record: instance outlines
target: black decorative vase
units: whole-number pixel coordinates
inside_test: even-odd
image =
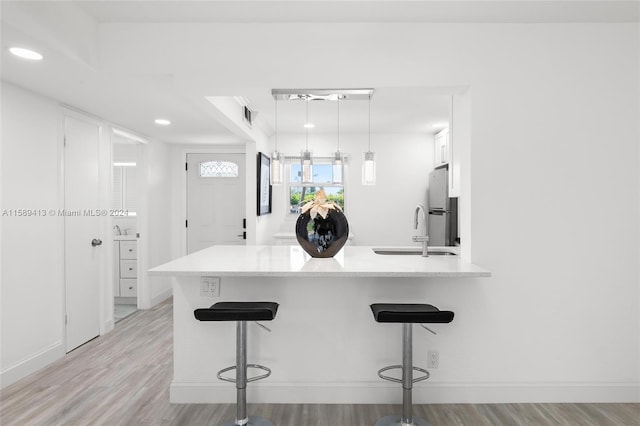
[[[330,209],[325,219],[318,215],[312,220],[309,210],[299,216],[296,223],[296,237],[299,244],[310,256],[318,258],[327,258],[332,257],[343,247],[347,240],[349,233],[349,227],[346,217],[342,211]]]

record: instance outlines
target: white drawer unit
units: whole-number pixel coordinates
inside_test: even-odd
[[[137,278],[137,260],[120,260],[120,278]]]
[[[114,297],[130,298],[137,297],[137,277],[138,273],[137,260],[137,241],[126,241],[116,240],[114,243]]]
[[[120,259],[137,259],[137,241],[120,241]]]
[[[120,297],[137,297],[137,279],[120,279]]]

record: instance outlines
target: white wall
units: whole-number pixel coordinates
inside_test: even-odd
[[[372,150],[376,153],[377,171],[377,182],[375,186],[363,186],[361,180],[361,172],[363,152],[367,150],[368,134],[341,134],[341,152],[349,157],[348,164],[345,168],[345,213],[349,223],[350,231],[354,236],[351,244],[364,245],[414,245],[410,237],[424,231],[422,221],[418,231],[413,229],[414,211],[417,204],[425,204],[428,184],[428,173],[433,169],[434,159],[433,134],[372,134],[371,139]],[[273,217],[269,230],[265,233],[263,243],[274,244],[273,234],[277,232],[294,232],[296,216],[289,214],[287,210],[289,197],[287,191],[287,185],[273,186]],[[336,148],[336,135],[319,134],[310,136],[309,148],[315,156],[330,157]],[[285,155],[297,156],[304,147],[304,135],[280,134],[278,140],[278,148]]]
[[[64,294],[62,276],[62,218],[47,214],[49,210],[62,208],[59,196],[59,176],[60,108],[55,102],[2,81],[2,129],[1,210],[8,213],[2,215],[1,314],[1,328],[2,342],[0,366],[3,386],[25,376],[64,354],[63,333],[63,302]],[[11,209],[45,209],[46,216],[17,217],[10,214]]]
[[[471,260],[493,271],[493,278],[461,281],[435,280],[428,282],[429,301],[456,312],[456,319],[446,333],[439,334],[434,347],[440,350],[440,368],[432,383],[448,384],[466,383],[466,393],[449,393],[449,400],[516,401],[640,400],[638,384],[640,378],[639,229],[640,158],[639,153],[639,33],[638,24],[316,24],[240,24],[190,25],[188,32],[182,24],[104,24],[100,31],[102,55],[115,71],[146,73],[173,73],[175,79],[208,79],[214,74],[219,87],[470,87],[471,151],[461,196],[469,197]],[[151,57],[145,53],[144,44],[149,38],[164,46],[175,46],[176,56]],[[294,61],[295,52],[307,51],[313,45],[313,53]],[[208,48],[217,50],[204,61],[198,53]]]
[[[280,228],[283,218],[282,210],[284,209],[283,192],[278,190],[278,186],[272,186],[272,213],[256,217],[255,241],[254,244],[273,244],[273,234]],[[253,175],[247,178],[251,185],[247,193],[247,201],[253,200],[253,207],[252,214],[257,211],[257,154],[260,152],[270,157],[273,150],[273,141],[265,137],[257,138],[254,147],[254,155],[255,160],[253,168]]]
[[[141,229],[141,237],[140,242],[143,256],[141,266],[141,278],[146,282],[145,291],[139,299],[142,308],[148,308],[158,303],[171,295],[171,280],[165,277],[151,277],[147,275],[146,270],[167,262],[173,258],[172,221],[172,207],[174,203],[168,191],[172,183],[170,169],[171,163],[170,146],[163,142],[152,140],[143,147],[143,158],[139,173],[144,173],[145,191],[141,193],[143,209],[141,212],[144,229]]]

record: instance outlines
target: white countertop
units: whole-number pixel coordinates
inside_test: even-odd
[[[466,261],[457,256],[431,256],[426,258],[418,255],[383,255],[375,254],[370,246],[345,246],[334,258],[312,258],[299,246],[213,246],[177,259],[149,270],[150,275],[175,276],[204,276],[208,275],[232,277],[309,277],[311,272],[315,277],[490,277],[490,272]]]
[[[116,241],[133,241],[137,239],[136,235],[134,234],[132,235],[117,235],[113,236],[113,239]]]
[[[278,232],[273,235],[274,239],[279,240],[294,240],[295,243],[296,238],[296,234],[294,231],[290,231],[284,232],[285,231],[281,232]],[[354,237],[353,233],[349,232],[348,239],[348,240],[352,240]]]

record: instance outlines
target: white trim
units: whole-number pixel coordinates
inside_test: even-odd
[[[105,238],[106,258],[106,263],[107,267],[105,271],[106,282],[104,290],[105,298],[103,302],[103,308],[105,311],[103,328],[104,334],[110,331],[115,327],[114,308],[114,297],[113,282],[115,278],[113,273],[115,260],[113,255],[114,251],[113,228],[113,217],[109,216],[107,227],[108,238]],[[113,129],[108,123],[106,126],[107,130],[105,133],[107,140],[108,152],[107,154],[109,179],[108,186],[108,208],[112,208],[111,198],[113,191],[113,168],[111,165],[113,162]]]
[[[63,216],[57,216],[57,229],[60,248],[58,257],[60,266],[59,286],[61,309],[61,332],[62,342],[66,342],[67,337],[66,326],[66,284],[65,253],[65,225]],[[58,125],[58,139],[57,176],[58,180],[57,209],[59,211],[64,209],[65,191],[64,179],[65,161],[64,144],[65,146],[65,107],[59,108]]]
[[[100,127],[102,129],[105,125],[105,121],[99,117],[98,117],[86,112],[64,104],[60,104],[63,114],[63,115],[75,118]]]
[[[473,384],[432,382],[424,385],[413,385],[413,404],[436,403],[560,403],[640,403],[640,383],[635,382],[601,383],[477,383]],[[312,384],[302,383],[252,383],[247,388],[247,398],[250,403],[278,403],[373,404],[401,404],[402,393],[401,385],[394,385],[383,382],[373,382]],[[185,382],[174,380],[170,387],[170,403],[235,403],[235,393],[229,384]]]
[[[59,359],[65,356],[65,348],[62,341],[57,341],[38,352],[8,367],[0,373],[0,388],[4,388],[33,373],[45,367]]]
[[[99,302],[100,310],[100,326],[99,331],[101,336],[113,329],[113,285],[112,264],[109,260],[112,258],[113,248],[113,243],[110,217],[104,216],[99,219],[99,231],[100,237],[104,244],[100,255],[98,267],[99,281],[99,290],[100,298]],[[111,132],[110,126],[101,119],[98,125],[98,165],[99,169],[98,194],[98,202],[101,208],[108,210],[111,206],[112,183],[112,165]]]
[[[131,141],[138,143],[144,144],[148,144],[148,140],[140,136],[138,136],[134,134],[130,131],[126,131],[116,126],[112,125],[111,127],[112,129],[112,133],[130,140]]]
[[[149,149],[147,144],[139,144],[136,156],[136,160],[138,164],[138,209],[136,219],[137,232],[139,236],[136,240],[138,253],[137,258],[137,266],[138,270],[137,281],[137,290],[136,303],[138,309],[146,309],[151,307],[151,286],[146,272],[149,264],[149,252],[148,248],[149,240],[147,233],[148,229],[148,219],[150,212],[148,205],[148,178],[150,166],[149,161]]]

